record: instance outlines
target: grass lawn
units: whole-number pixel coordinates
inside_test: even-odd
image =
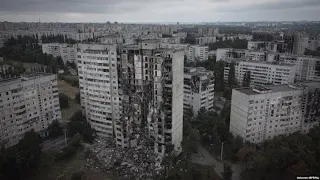
[[[67,109],[63,109],[61,110],[62,120],[66,122],[68,122],[71,116],[76,112],[80,110],[81,110],[81,105],[77,103],[74,99],[77,92],[78,94],[79,90],[77,87],[72,86],[66,82],[62,80],[58,80],[58,87],[59,93],[63,93],[67,95],[69,98],[69,106]]]

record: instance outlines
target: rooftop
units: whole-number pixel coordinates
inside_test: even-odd
[[[14,84],[19,83],[30,80],[33,80],[41,77],[53,75],[54,74],[48,73],[33,73],[35,74],[25,75],[24,76],[10,79],[2,80],[0,82],[0,86],[4,86]]]
[[[245,58],[241,58],[237,59],[233,58],[228,58],[224,61],[231,63],[229,62],[241,63],[239,62],[246,63],[260,64],[271,65],[280,66],[293,67],[296,65],[294,64],[290,64],[279,62],[275,62],[259,61],[255,61],[245,60]]]
[[[252,88],[241,88],[235,89],[235,90],[245,94],[248,95],[254,95],[268,93],[273,93],[282,92],[299,90],[303,88],[303,87],[320,88],[320,82],[312,82],[308,81],[310,82],[295,83],[297,84],[287,85],[288,84],[279,85],[271,85],[263,86],[261,87],[265,89],[260,89],[256,87]],[[262,92],[257,92],[260,91]]]
[[[185,67],[184,70],[185,70],[185,74],[188,75],[194,76],[199,75],[204,75],[213,74],[213,71],[206,70],[204,67]]]

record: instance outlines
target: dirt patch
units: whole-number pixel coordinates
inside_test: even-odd
[[[72,86],[66,82],[62,80],[58,80],[58,87],[59,93],[63,93],[66,94],[69,98],[74,99],[74,98],[76,94],[77,93],[79,92],[79,88],[77,87]]]

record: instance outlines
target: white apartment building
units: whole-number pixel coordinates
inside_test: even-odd
[[[120,121],[116,123],[116,139],[117,145],[124,147],[135,147],[144,136],[148,137],[155,153],[162,156],[166,151],[166,145],[173,144],[176,151],[181,152],[181,144],[183,136],[183,82],[184,54],[183,50],[169,50],[160,48],[161,44],[159,40],[145,40],[136,45],[127,46],[122,49],[121,61],[122,67],[122,73],[121,78],[123,94],[123,107],[124,111]],[[149,134],[145,134],[142,130],[144,126]]]
[[[163,43],[174,44],[180,44],[181,42],[181,38],[179,37],[170,37],[168,38],[161,38],[161,42]]]
[[[209,53],[208,48],[209,50],[208,46],[201,46],[197,45],[199,46],[190,46],[188,51],[187,58],[188,62],[203,61],[208,60],[208,51]]]
[[[261,50],[262,51],[269,50],[273,49],[271,47],[272,42],[266,41],[248,41],[248,45],[247,49],[250,50],[254,51],[259,50],[259,51]]]
[[[107,35],[109,36],[104,36],[99,38],[100,43],[105,44],[120,44],[124,43],[124,40],[122,36],[118,35]]]
[[[115,45],[84,44],[78,44],[77,61],[80,92],[82,111],[88,121],[91,125],[91,127],[97,131],[97,135],[105,137],[111,137],[113,136],[115,121],[120,119],[121,112],[121,108],[120,104],[121,100],[119,93],[118,75],[118,71],[117,50]]]
[[[271,62],[272,60],[277,59],[281,62],[287,63],[288,64],[292,64],[296,65],[297,68],[296,73],[296,80],[303,81],[305,80],[320,81],[320,58],[318,57],[307,56],[301,55],[283,54],[279,54],[279,55],[275,57],[277,58],[269,59]]]
[[[207,44],[216,42],[216,36],[212,36],[214,37],[202,37],[196,38],[196,44],[201,45],[209,45]]]
[[[267,51],[246,51],[246,59],[250,61],[266,61],[268,53]]]
[[[307,83],[288,85],[274,85],[262,87],[247,88],[233,89],[232,94],[230,124],[229,131],[236,136],[240,136],[243,140],[258,144],[262,143],[266,140],[273,138],[280,135],[289,135],[298,131],[306,133],[312,128],[319,125],[320,115],[319,109],[320,97],[319,91],[320,86],[320,82],[305,82]]]
[[[191,118],[197,116],[198,112],[202,108],[206,110],[211,110],[213,109],[214,89],[214,73],[213,71],[209,71],[202,67],[185,67],[184,70],[184,100],[183,104],[184,108],[184,117],[189,118],[187,117]]]
[[[233,61],[235,64],[235,77],[240,85],[243,83],[243,78],[244,74],[248,71],[250,71],[251,79],[251,85],[260,85],[273,84],[277,85],[282,84],[287,84],[294,83],[295,76],[296,72],[296,65],[292,64],[276,63],[265,62],[251,61]],[[230,68],[229,66],[232,61],[228,61],[228,62],[224,69],[224,77],[227,81]]]
[[[55,57],[60,56],[62,59],[64,63],[69,62],[75,62],[76,60],[77,49],[77,45],[75,44],[58,43],[45,43],[47,44],[42,44],[42,52],[45,53],[53,55]]]
[[[216,51],[216,60],[219,61],[224,61],[232,59],[245,59],[246,55],[246,51],[248,50],[242,49],[225,48],[218,48]]]
[[[1,121],[0,132],[0,143],[1,143],[8,147],[15,145],[22,139],[25,133],[33,129],[36,132],[43,136],[47,134],[46,130],[49,124],[56,120],[61,121],[61,116],[56,75],[40,73],[17,78],[0,81],[0,117]]]

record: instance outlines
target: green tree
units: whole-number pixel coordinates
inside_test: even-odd
[[[236,83],[235,74],[235,63],[233,62],[229,64],[231,65],[229,66],[230,68],[228,76],[228,85],[230,89],[233,89]]]
[[[88,143],[92,143],[94,141],[96,134],[95,130],[91,128],[91,126],[90,125],[82,115],[81,109],[80,111],[76,112],[71,118],[68,124],[67,123],[68,135],[69,136],[73,137],[72,136],[78,133],[82,135],[84,141]]]
[[[224,66],[225,66],[223,61],[217,61],[219,62],[215,63],[214,69],[215,83],[215,90],[218,91],[224,91],[225,87],[224,78]]]
[[[250,87],[251,79],[251,73],[252,72],[249,71],[245,72],[245,73],[243,77],[243,87]]]
[[[187,35],[184,42],[192,45],[195,44],[196,44],[196,42],[195,35],[190,33],[187,33]]]
[[[40,161],[41,150],[41,146],[40,145],[41,141],[39,135],[32,130],[33,131],[28,132],[25,134],[23,139],[19,141],[18,148],[17,161],[21,168],[26,168],[26,169],[39,167],[38,166]]]
[[[62,93],[60,93],[59,96],[60,108],[63,109],[70,107],[69,106],[69,100],[68,96]]]
[[[64,63],[61,57],[62,56],[59,56],[55,59],[57,59],[57,64],[61,67],[65,66],[64,65]]]
[[[47,131],[48,129],[49,136],[47,136],[51,139],[55,139],[59,137],[63,136],[63,129],[60,124],[57,120],[55,120],[49,125]]]
[[[232,166],[226,163],[224,163],[224,170],[222,175],[224,180],[232,180],[232,176],[233,172],[231,167]]]
[[[79,104],[81,103],[80,94],[80,92],[76,93],[75,97],[75,101]]]

